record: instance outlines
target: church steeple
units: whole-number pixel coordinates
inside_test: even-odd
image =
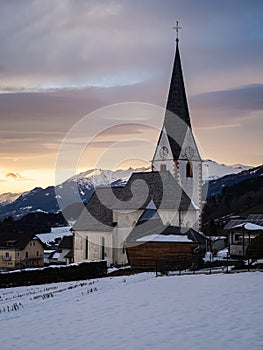
[[[169,91],[166,108],[167,112],[173,113],[177,116],[191,128],[191,125],[189,113],[187,101],[184,84],[182,69],[180,55],[178,42],[180,41],[177,36],[176,43],[176,49],[173,69],[170,86]]]
[[[161,141],[163,138],[165,133],[168,139],[173,159],[177,161],[181,153],[183,144],[187,133],[189,128],[191,131],[191,124],[187,100],[184,83],[181,61],[179,49],[178,29],[181,29],[177,23],[175,28],[177,32],[176,45],[175,55],[171,79],[167,101],[164,122],[161,134],[158,142],[158,146],[160,146]]]
[[[177,21],[175,29],[177,33],[175,54],[171,80],[169,90],[163,125],[154,155],[152,163],[152,170],[161,172],[168,171],[175,177],[181,187],[189,197],[196,208],[199,208],[199,217],[190,218],[189,225],[193,225],[193,221],[201,223],[202,191],[202,162],[194,137],[192,130],[185,89],[181,61],[180,57],[178,31],[180,28]]]

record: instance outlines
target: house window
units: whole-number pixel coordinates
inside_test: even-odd
[[[37,257],[41,256],[40,255],[40,252],[38,250],[36,253]]]
[[[105,256],[105,239],[103,236],[101,239],[101,259],[104,260]]]
[[[17,252],[17,256],[19,257],[20,256],[20,252]]]
[[[165,164],[161,164],[160,167],[160,171],[166,171],[166,165]]]
[[[9,252],[5,252],[5,258],[9,258],[10,257]]]
[[[25,252],[25,258],[28,258],[29,254],[28,252]]]
[[[8,266],[12,266],[14,264],[12,262],[8,262],[7,264]]]
[[[85,259],[88,259],[89,253],[88,255],[89,245],[88,236],[86,236],[85,245]]]
[[[186,177],[192,178],[193,176],[193,172],[192,165],[190,161],[188,161],[186,165]]]

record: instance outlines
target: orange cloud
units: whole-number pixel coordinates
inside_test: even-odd
[[[15,181],[23,180],[27,180],[26,178],[18,173],[9,172],[11,173],[7,173],[5,176],[6,178],[11,179]]]

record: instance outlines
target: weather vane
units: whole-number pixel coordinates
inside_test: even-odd
[[[176,21],[176,26],[172,28],[176,30],[176,41],[178,44],[179,40],[179,30],[183,28],[180,26],[179,25],[179,21]]]

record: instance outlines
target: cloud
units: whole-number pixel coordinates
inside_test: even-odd
[[[263,84],[250,84],[241,87],[199,94],[189,98],[194,124],[197,129],[207,130],[211,129],[236,128],[248,130],[248,125],[250,122],[250,131],[256,131],[260,124],[262,130],[263,98]]]
[[[239,87],[225,90],[208,92],[192,96],[191,100],[195,108],[217,108],[227,110],[250,111],[254,111],[263,110],[263,84],[252,84]]]
[[[176,18],[182,19],[183,31],[179,34],[188,45],[184,45],[186,63],[194,62],[193,74],[198,75],[202,69],[228,71],[234,68],[248,66],[253,60],[253,68],[261,66],[262,48],[260,30],[262,34],[262,17],[263,7],[260,1],[241,2],[237,0],[229,2],[212,2],[208,0],[200,0],[198,4],[171,0],[161,1],[146,0],[141,2],[113,0],[101,1],[48,1],[42,2],[28,1],[24,3],[16,1],[1,3],[0,20],[1,46],[0,58],[1,66],[1,82],[3,89],[11,91],[25,91],[67,86],[108,86],[129,85],[146,80],[170,70],[169,62],[174,50],[173,42],[174,36],[172,29]],[[14,18],[14,12],[20,15]],[[246,41],[246,50],[243,49]]]
[[[0,156],[5,169],[41,168],[42,164],[49,168],[53,168],[55,155],[64,136],[82,117],[102,107],[121,102],[145,102],[165,106],[174,54],[174,42],[175,34],[172,28],[178,18],[183,29],[180,33],[180,49],[193,126],[211,132],[241,129],[252,147],[256,135],[261,130],[262,90],[262,64],[263,2],[255,0],[245,1],[236,0],[219,2],[204,0],[198,2],[167,0],[122,1],[118,0],[56,1],[50,0],[42,1],[1,1],[0,6],[0,34],[1,38],[0,65],[0,117],[1,124],[0,137]],[[122,129],[115,136],[112,131],[110,142],[123,133]],[[122,114],[119,119],[128,122],[127,114]],[[208,138],[204,135],[203,142],[205,147]],[[155,126],[152,116],[148,122]],[[102,142],[93,145],[104,147]],[[253,114],[254,122],[248,123]],[[215,147],[222,147],[220,142]]]
[[[30,179],[29,179],[16,172],[17,173],[11,172],[10,172],[5,175],[6,179],[10,179],[16,181],[23,181],[32,180]]]

